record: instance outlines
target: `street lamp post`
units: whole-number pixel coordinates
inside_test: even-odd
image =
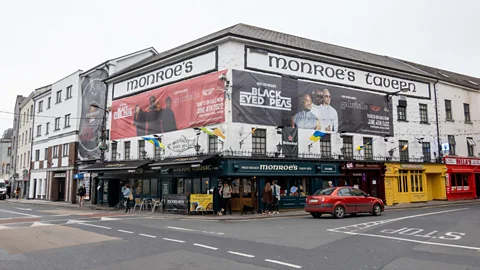
[[[410,91],[410,89],[408,88],[403,88],[397,91],[392,93],[388,93],[386,96],[386,98],[387,104],[391,99],[392,97],[400,93],[406,93]]]
[[[101,135],[100,140],[101,138],[101,142],[99,148],[101,152],[100,154],[100,158],[101,162],[104,162],[105,160],[106,140],[106,116],[108,112],[108,110],[99,106],[96,104],[91,104],[90,106],[104,111],[103,115],[102,116]]]

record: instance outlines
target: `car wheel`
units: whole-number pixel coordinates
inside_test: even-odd
[[[311,214],[313,218],[320,218],[322,214],[320,213],[309,213]]]
[[[382,212],[381,209],[380,205],[379,204],[375,204],[373,207],[372,215],[373,214],[375,216],[380,216]]]
[[[340,206],[335,207],[334,214],[333,214],[335,218],[336,218],[340,219],[344,217],[345,213],[345,209],[344,207],[339,205]]]

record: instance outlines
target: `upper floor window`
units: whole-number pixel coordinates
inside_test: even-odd
[[[264,129],[252,129],[252,153],[255,155],[265,155],[266,153],[266,130]]]
[[[40,159],[40,150],[36,150],[35,153],[35,161],[39,161]]]
[[[397,111],[398,121],[405,121],[407,120],[406,113],[406,106],[402,105],[398,105],[397,107]]]
[[[130,145],[131,145],[129,141],[125,142],[124,143],[124,159],[126,160],[130,160]]]
[[[452,155],[456,155],[456,145],[455,136],[453,135],[448,135],[449,150],[449,154]]]
[[[50,109],[51,105],[51,97],[48,97],[47,102],[47,109]]]
[[[445,99],[445,106],[446,120],[453,120],[452,109],[451,100],[449,100]]]
[[[351,136],[344,136],[342,137],[343,141],[343,147],[342,145],[343,151],[341,148],[342,154],[343,154],[345,158],[353,158],[353,137]]]
[[[330,157],[331,155],[331,139],[330,134],[325,134],[320,140],[320,144],[321,156],[324,157]]]
[[[118,153],[117,152],[117,142],[112,142],[111,147],[112,154],[111,159],[112,161],[116,161]]]
[[[43,110],[43,100],[41,101],[39,101],[38,106],[38,112],[42,112]]]
[[[56,131],[60,129],[60,117],[59,117],[55,119],[55,123],[54,130]]]
[[[68,99],[72,98],[72,86],[68,86],[66,89],[66,99]]]
[[[146,157],[147,151],[146,153],[145,146],[145,140],[139,140],[138,143],[138,158],[141,159],[145,159]]]
[[[373,139],[371,138],[363,138],[364,154],[364,158],[367,159],[373,159]]]
[[[34,113],[34,105],[31,105],[30,110],[30,119],[33,119]]]
[[[39,125],[37,127],[37,137],[40,137],[41,135],[41,127],[43,126]]]
[[[428,142],[422,142],[422,147],[423,161],[426,162],[430,162],[431,160],[431,154],[430,143]]]
[[[475,156],[474,149],[474,148],[476,144],[472,137],[467,137],[467,144],[468,156]]]
[[[62,145],[62,151],[63,157],[68,157],[69,155],[69,145],[70,144],[66,143]]]
[[[65,116],[64,126],[65,128],[70,127],[70,118],[71,114],[68,114],[66,115]]]
[[[400,140],[399,142],[400,160],[402,162],[408,162],[409,160],[409,156],[408,141],[404,140]]]
[[[46,134],[45,132],[46,135],[49,134],[49,122],[47,122],[46,125]]]
[[[56,92],[56,103],[60,103],[62,100],[62,90],[60,90]]]
[[[428,123],[428,108],[426,104],[421,104],[419,105],[420,119],[420,123]]]
[[[218,152],[218,137],[216,136],[209,135],[208,140],[208,149],[209,153],[214,153]]]
[[[59,150],[58,152],[59,148],[58,150],[58,145],[54,145],[56,146],[53,146],[52,155],[53,158],[58,158]]]
[[[470,111],[469,104],[465,103],[463,104],[464,110],[465,122],[467,123],[471,123]]]

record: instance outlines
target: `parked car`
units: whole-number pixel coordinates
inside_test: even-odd
[[[359,189],[347,186],[340,187],[330,187],[319,190],[313,195],[307,197],[306,202],[304,207],[305,211],[310,213],[315,218],[320,218],[322,214],[330,214],[337,218],[343,218],[347,214],[355,215],[358,213],[370,213],[375,216],[379,216],[384,210],[384,204],[382,200],[378,198],[369,195]]]
[[[0,180],[0,200],[4,200],[6,199],[6,195],[7,191],[6,184],[5,180],[1,179]]]

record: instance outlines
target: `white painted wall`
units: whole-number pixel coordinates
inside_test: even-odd
[[[17,153],[17,161],[15,170],[19,175],[20,178],[23,178],[23,169],[30,170],[31,153],[29,157],[28,155],[31,151],[33,139],[36,135],[36,129],[33,124],[34,120],[34,114],[31,110],[34,104],[33,98],[31,98],[23,101],[21,105],[19,113],[20,113],[19,130],[18,129],[19,137]],[[32,134],[29,133],[32,132]]]
[[[448,143],[448,135],[455,135],[456,145],[456,156],[468,156],[467,143],[467,137],[472,137],[477,144],[474,149],[475,156],[480,156],[480,91],[469,89],[444,82],[439,82],[437,86],[439,122],[440,136],[442,143]],[[445,100],[451,100],[452,106],[452,113],[453,121],[446,121]],[[470,105],[470,112],[471,124],[465,123],[464,110],[463,104],[466,103]]]

